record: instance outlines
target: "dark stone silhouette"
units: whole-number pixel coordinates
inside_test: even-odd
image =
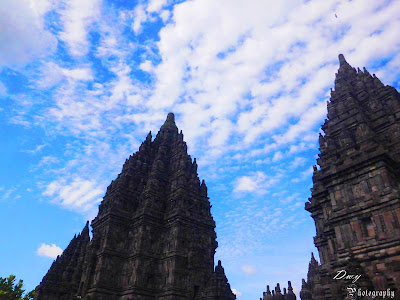
[[[306,204],[305,209],[310,212],[316,226],[316,236],[313,241],[318,249],[321,260],[320,265],[312,254],[307,276],[307,282],[303,279],[300,299],[307,300],[370,299],[368,296],[358,295],[357,291],[389,291],[395,295],[394,299],[400,299],[400,224],[400,95],[395,88],[383,85],[375,75],[371,76],[367,70],[354,69],[347,62],[341,53],[339,59],[340,65],[335,81],[335,91],[331,90],[331,98],[328,104],[328,118],[322,126],[325,135],[319,135],[320,153],[317,162],[320,168],[314,165],[312,196]],[[279,284],[272,294],[268,286],[262,300],[293,299],[280,293]]]
[[[112,181],[100,206],[98,216],[92,221],[93,239],[89,239],[89,224],[87,223],[82,233],[73,239],[61,256],[57,258],[36,290],[38,300],[90,299],[95,300],[177,300],[181,299],[216,300],[237,299],[231,290],[220,261],[214,271],[214,256],[217,245],[214,221],[210,212],[210,204],[204,179],[201,183],[197,173],[197,163],[187,153],[187,147],[175,124],[174,115],[170,113],[153,142],[150,132],[137,152],[126,160],[122,170],[115,181]]]
[[[317,162],[320,168],[314,167],[312,195],[305,207],[315,221],[316,229],[315,245],[319,249],[320,265],[312,255],[307,278],[307,282],[303,280],[303,287],[300,295],[302,300],[311,299],[352,299],[350,295],[351,287],[363,290],[379,290],[390,289],[397,294],[400,287],[400,196],[399,191],[400,175],[399,171],[400,157],[400,96],[395,88],[383,85],[375,75],[371,76],[364,67],[364,71],[354,69],[346,61],[343,55],[339,55],[340,66],[335,81],[335,90],[331,92],[331,98],[328,104],[328,118],[322,126],[325,135],[319,136],[320,152]],[[359,279],[355,281],[349,278],[334,279],[335,275],[340,278],[344,275],[343,269],[347,275],[360,275]],[[360,296],[356,299],[368,299]]]
[[[274,290],[271,291],[269,285],[267,285],[266,292],[263,292],[263,298],[260,298],[260,300],[296,300],[296,295],[294,294],[292,286],[290,281],[288,281],[288,289],[284,288],[283,289],[283,295],[281,292],[280,285],[278,282]]]

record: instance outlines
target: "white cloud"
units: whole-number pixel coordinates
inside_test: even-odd
[[[71,85],[78,81],[89,81],[93,79],[92,69],[86,66],[85,67],[71,68],[66,68],[60,67],[57,63],[53,62],[47,62],[42,65],[40,70],[40,74],[36,82],[37,86],[42,89],[50,88],[58,84],[63,80],[67,80],[72,81]]]
[[[279,201],[283,204],[287,204],[292,202],[296,200],[301,200],[301,198],[299,193],[294,193],[296,194],[293,194],[282,199]]]
[[[45,256],[51,258],[57,258],[57,256],[62,254],[63,250],[59,247],[54,244],[48,245],[43,243],[39,248],[38,247],[37,254],[40,256]]]
[[[369,18],[375,20],[367,23],[365,18],[352,18],[356,14],[371,14],[377,5],[370,7],[357,0],[355,3],[314,1],[310,3],[283,1],[273,7],[264,1],[253,1],[250,6],[245,0],[232,3],[195,0],[174,5],[170,22],[159,31],[159,43],[149,42],[145,45],[135,45],[123,35],[123,29],[120,24],[102,21],[99,1],[92,0],[84,4],[73,1],[61,10],[64,31],[59,35],[77,56],[86,53],[90,46],[87,36],[90,29],[99,29],[100,43],[95,53],[116,77],[109,82],[97,83],[88,88],[94,79],[92,66],[61,67],[53,62],[48,62],[49,75],[39,83],[45,88],[64,82],[55,92],[56,105],[49,112],[60,124],[75,134],[103,135],[130,124],[155,130],[170,109],[179,114],[179,124],[192,151],[200,154],[198,158],[211,164],[232,149],[250,156],[266,155],[276,149],[275,162],[288,154],[283,148],[288,145],[291,154],[315,147],[317,125],[326,114],[326,90],[333,84],[337,53],[343,52],[353,58],[356,52],[372,53],[372,50],[353,49],[352,43],[360,36],[365,37],[365,43],[374,43],[366,37],[378,30],[389,33],[379,35],[379,39],[388,40],[396,35],[393,26],[397,23],[394,12],[399,6],[393,3]],[[154,0],[147,5],[139,3],[133,11],[121,11],[118,20],[129,21],[133,18],[133,29],[138,35],[147,21],[154,21],[151,16],[164,12],[165,0]],[[152,79],[150,85],[140,84],[132,75],[137,69],[148,72]],[[366,64],[368,60],[379,55],[392,55],[400,45],[391,39],[393,48],[364,58],[359,64]],[[136,63],[129,63],[129,53],[142,46],[146,51]],[[350,6],[359,6],[359,10],[349,11]],[[333,17],[335,12],[343,15],[338,19]],[[17,122],[21,124],[27,121],[22,118]],[[391,63],[393,71],[398,64]],[[259,162],[268,161],[264,157]]]
[[[306,171],[301,172],[299,177],[293,179],[290,181],[297,183],[295,182],[300,182],[305,180],[309,178],[310,178],[313,173],[313,167],[310,167],[305,170]]]
[[[271,245],[271,240],[278,236],[286,233],[291,228],[296,228],[303,220],[298,217],[304,215],[304,210],[290,210],[275,206],[278,204],[274,197],[264,197],[261,202],[253,199],[247,199],[239,204],[235,202],[234,208],[225,213],[224,218],[219,220],[218,227],[219,245],[217,252],[225,261],[236,260],[240,257],[246,257],[251,253],[266,251]],[[270,238],[265,239],[266,235]]]
[[[242,293],[239,291],[233,288],[232,287],[232,292],[238,297],[242,296]]]
[[[17,192],[17,188],[10,188],[5,190],[2,186],[2,188],[0,188],[0,191],[5,191],[1,194],[0,199],[0,200],[5,201],[11,198],[11,196],[16,190]]]
[[[4,84],[0,81],[0,96],[5,96],[7,93],[7,89]]]
[[[333,17],[336,11],[348,11],[349,3],[339,1],[330,3],[319,1],[308,3],[282,1],[274,10],[269,17],[258,13],[271,10],[262,8],[264,4],[270,8],[268,3],[253,0],[252,5],[239,1],[233,5],[206,1],[191,1],[175,5],[171,23],[161,30],[158,46],[163,61],[153,69],[156,80],[155,90],[148,104],[151,108],[158,107],[178,107],[184,119],[192,113],[192,107],[196,107],[197,114],[202,117],[202,122],[195,122],[189,117],[190,125],[184,122],[184,128],[193,128],[195,138],[190,143],[203,143],[201,137],[214,133],[211,126],[213,117],[219,120],[229,120],[234,111],[238,113],[237,123],[233,123],[232,131],[239,134],[242,150],[250,146],[255,140],[279,129],[280,133],[274,137],[283,145],[302,139],[309,141],[313,136],[310,132],[326,113],[326,105],[323,96],[327,88],[333,84],[334,73],[337,68],[336,57],[339,52],[362,51],[357,49],[353,50],[351,39],[346,40],[347,35],[356,37],[362,31],[352,30],[345,32],[343,36],[337,35],[351,24],[352,28],[372,27],[362,34],[369,33],[384,23],[395,24],[392,13],[392,21],[379,16],[380,22],[366,24],[365,18],[355,19],[351,17],[339,20]],[[370,13],[372,9],[356,1],[361,10]],[[231,130],[220,134],[225,136],[225,146],[230,140]],[[209,139],[205,146],[223,148]],[[395,42],[389,53],[395,53],[394,49],[400,45]],[[181,97],[191,102],[189,106],[186,101],[180,102]],[[239,109],[246,106],[251,108],[244,111]],[[217,33],[213,28],[221,28]],[[235,22],[240,18],[242,22]]]
[[[65,208],[76,211],[85,213],[90,210],[94,209],[95,205],[101,203],[101,196],[104,192],[103,190],[97,187],[97,183],[93,181],[87,180],[82,179],[78,177],[73,179],[69,184],[65,179],[56,180],[47,185],[46,189],[43,193],[44,197],[45,196],[51,197],[53,202],[60,205]]]
[[[257,188],[259,182],[265,178],[265,176],[264,175],[260,175],[257,179],[257,176],[255,179],[247,176],[243,176],[238,179],[234,191],[239,192],[243,191],[250,192],[255,191]],[[259,179],[260,176],[263,179]]]
[[[91,29],[92,24],[98,19],[100,12],[100,0],[88,0],[82,1],[78,0],[64,1],[64,9],[60,11],[63,25],[63,30],[60,34],[60,39],[67,44],[70,54],[77,57],[82,56],[88,53],[90,45],[88,39],[88,33]]]
[[[151,61],[152,60],[148,60],[144,61],[144,62],[140,64],[139,68],[144,71],[150,73],[152,73],[154,69],[154,67]]]
[[[158,12],[167,4],[168,0],[150,0],[147,7],[147,11],[151,13],[154,12]]]
[[[39,145],[38,145],[34,148],[36,149],[30,150],[22,150],[22,152],[31,153],[29,154],[34,154],[39,152],[48,145],[44,144],[41,144]]]
[[[307,161],[306,158],[302,157],[295,157],[295,158],[290,164],[291,167],[294,168],[304,165],[306,162]]]
[[[16,115],[10,118],[9,121],[12,124],[20,125],[27,128],[31,126],[31,122],[27,120],[26,116],[23,114],[19,115]]]
[[[140,32],[140,31],[142,27],[142,23],[146,21],[147,17],[145,7],[143,4],[140,4],[136,6],[134,12],[134,21],[132,25],[132,28],[136,35],[137,34]]]
[[[274,197],[281,196],[287,193],[289,191],[283,190],[272,194]]]
[[[257,273],[257,271],[253,266],[249,265],[243,265],[245,266],[241,266],[241,269],[244,273],[249,274],[253,274]]]
[[[53,156],[43,156],[39,163],[38,162],[38,167],[43,167],[41,166],[53,164],[59,162],[58,158]]]
[[[169,19],[171,15],[170,11],[168,10],[163,10],[160,14],[160,16],[164,23],[166,23]]]
[[[277,135],[273,138],[280,144],[291,142],[298,138],[302,133],[307,132],[319,121],[325,117],[327,113],[326,107],[326,103],[322,102],[311,108],[301,116],[299,122],[295,124],[290,126],[288,130],[284,135],[281,136]]]
[[[38,57],[44,57],[52,53],[56,49],[57,41],[53,34],[45,28],[45,15],[53,6],[53,1],[47,0],[3,0],[0,6],[0,26],[1,30],[0,39],[0,66],[14,67],[23,65]]]
[[[301,142],[295,145],[291,145],[289,148],[289,152],[290,154],[294,154],[305,151],[311,149],[312,149],[316,146],[315,145],[314,143],[305,143]]]
[[[281,151],[277,151],[277,153],[276,151],[272,159],[273,162],[276,162],[284,158],[284,156],[282,152]]]
[[[268,188],[279,182],[281,177],[282,177],[282,173],[279,173],[274,176],[269,176],[264,173],[260,171],[252,172],[251,175],[238,177],[235,181],[233,193],[255,193],[259,195],[262,195],[268,192]]]
[[[62,71],[65,76],[76,80],[81,80],[86,81],[93,80],[93,77],[91,69],[87,68],[86,68],[66,69],[62,68]]]

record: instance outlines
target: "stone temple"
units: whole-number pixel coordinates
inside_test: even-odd
[[[178,133],[173,114],[169,114],[166,121],[153,141],[150,133],[137,152],[126,161],[118,178],[111,183],[100,206],[98,216],[92,221],[93,239],[89,237],[88,222],[80,235],[74,237],[61,256],[57,258],[36,290],[38,300],[68,300],[72,299],[111,300],[187,300],[228,300],[236,298],[232,292],[220,261],[214,269],[214,256],[217,246],[215,229],[205,183],[198,178],[196,160],[189,157],[182,133]],[[375,75],[371,76],[367,70],[354,69],[346,61],[343,55],[339,55],[340,66],[335,78],[335,88],[328,103],[328,118],[322,126],[324,134],[319,136],[320,154],[314,169],[312,194],[305,207],[315,222],[316,234],[314,241],[319,253],[320,263],[312,255],[306,280],[302,280],[301,300],[373,299],[366,292],[386,291],[391,294],[376,299],[400,299],[400,95],[395,88],[383,84]],[[274,289],[266,288],[262,300],[296,300],[290,280],[286,289],[277,284]]]
[[[90,240],[88,222],[80,234],[74,237],[61,256],[56,259],[36,290],[38,300],[68,300],[72,299],[109,300],[224,300],[237,299],[232,292],[220,261],[214,268],[214,256],[217,245],[214,220],[210,212],[210,205],[205,182],[198,179],[196,159],[192,160],[187,153],[187,147],[182,134],[175,125],[174,116],[171,112],[153,141],[150,132],[137,152],[126,160],[121,173],[108,187],[97,216],[91,223],[93,236]]]
[[[303,281],[300,297],[304,300],[373,299],[362,291],[390,291],[388,298],[400,299],[400,117],[400,96],[396,89],[390,86],[385,86],[375,75],[371,76],[367,70],[354,69],[346,61],[343,55],[339,55],[340,66],[335,78],[335,88],[328,103],[328,118],[322,126],[324,134],[319,136],[320,152],[317,162],[320,168],[314,167],[312,195],[305,207],[315,221],[316,231],[314,242],[318,250],[321,264],[312,255],[306,280]],[[268,287],[262,299],[290,299],[273,296]],[[354,283],[354,278],[345,279],[349,275],[361,276]]]

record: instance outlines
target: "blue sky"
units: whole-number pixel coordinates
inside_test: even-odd
[[[170,111],[175,113],[177,126],[183,130],[189,153],[198,160],[200,179],[206,179],[219,243],[216,258],[221,259],[231,285],[240,300],[259,299],[267,284],[286,283],[291,280],[297,292],[306,273],[315,234],[314,224],[304,205],[310,195],[312,169],[318,153],[318,135],[326,114],[326,104],[338,66],[338,54],[342,52],[353,67],[366,67],[386,84],[400,87],[400,2],[368,0],[338,1],[193,0],[189,1],[156,0],[144,1],[100,0],[3,0],[0,9],[0,138],[2,146],[0,160],[0,223],[3,229],[0,250],[0,276],[16,275],[24,280],[28,289],[33,289],[48,270],[54,257],[65,248],[75,233],[81,231],[87,219],[92,219],[108,185],[119,173],[126,158],[137,150],[149,130],[156,133]]]

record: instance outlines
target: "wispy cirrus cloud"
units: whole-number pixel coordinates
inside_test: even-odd
[[[282,174],[278,174],[274,176],[268,176],[262,172],[258,171],[248,176],[244,176],[238,177],[234,185],[235,185],[233,192],[236,193],[250,193],[248,192],[255,193],[261,195],[267,193],[268,191],[267,189],[275,184],[277,184],[282,176]]]
[[[257,269],[250,265],[245,265],[241,267],[241,269],[244,273],[249,274],[253,274],[257,273]]]
[[[308,167],[307,169],[300,173],[300,176],[296,178],[294,178],[290,181],[295,182],[299,182],[303,181],[308,178],[313,174],[313,167]]]
[[[73,56],[79,57],[88,53],[90,47],[90,43],[88,38],[88,34],[91,29],[91,26],[97,21],[100,16],[101,2],[98,0],[89,0],[85,1],[73,0],[71,1],[66,1],[62,3],[62,7],[59,11],[61,15],[61,20],[63,29],[59,34],[59,38],[67,44],[69,52]]]
[[[2,32],[0,36],[0,67],[16,67],[21,66],[29,62],[33,59],[47,56],[55,52],[57,45],[57,39],[45,25],[45,16],[50,10],[54,8],[54,2],[50,0],[42,0],[38,1],[30,0],[5,0],[0,7],[0,28],[2,28]]]
[[[64,180],[57,180],[52,182],[48,185],[43,193],[44,196],[48,196],[52,198],[54,203],[58,204],[68,209],[79,210],[82,212],[86,212],[94,207],[92,206],[99,204],[101,200],[101,196],[105,192],[101,189],[97,188],[96,182],[79,178],[74,178],[71,183]]]

